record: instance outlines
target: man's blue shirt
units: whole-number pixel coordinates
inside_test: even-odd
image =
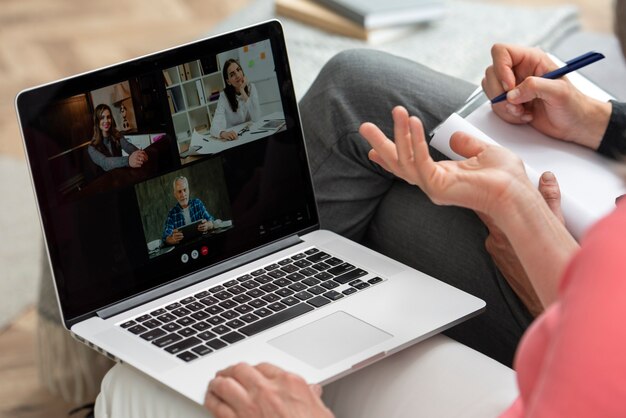
[[[165,239],[173,233],[174,229],[175,229],[185,226],[185,221],[183,213],[183,209],[178,202],[169,212],[166,220],[162,238],[165,243]],[[190,200],[188,205],[191,222],[195,222],[204,219],[208,221],[212,221],[216,219],[209,214],[201,200],[195,198]]]

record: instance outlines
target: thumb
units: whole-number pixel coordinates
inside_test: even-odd
[[[314,395],[318,397],[321,397],[323,392],[322,386],[318,384],[313,384],[309,386]]]
[[[540,193],[555,216],[564,224],[564,219],[561,208],[561,198],[560,187],[554,174],[548,171],[543,173],[540,179],[538,189]]]
[[[453,151],[458,154],[464,157],[469,158],[477,155],[481,152],[487,148],[488,144],[480,140],[469,134],[462,132],[455,132],[450,139],[450,146]]]
[[[507,93],[507,102],[514,104],[521,104],[529,102],[535,99],[540,99],[552,103],[567,100],[567,92],[563,79],[555,80],[547,79],[539,77],[528,77],[521,83]]]

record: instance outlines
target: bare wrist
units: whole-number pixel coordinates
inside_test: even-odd
[[[609,102],[604,102],[594,99],[588,99],[584,107],[581,129],[578,130],[573,141],[578,144],[589,148],[593,150],[597,150],[601,142],[610,120],[613,105]]]

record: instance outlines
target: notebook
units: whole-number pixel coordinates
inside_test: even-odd
[[[483,301],[320,227],[315,198],[282,29],[279,21],[270,21],[20,92],[16,105],[63,322],[74,337],[116,361],[125,362],[201,405],[208,382],[219,370],[238,362],[268,362],[299,374],[312,383],[327,383],[435,334],[480,312],[485,306]],[[239,141],[213,153],[183,157],[196,126],[211,124],[218,95],[211,92],[225,88],[220,66],[230,59],[237,59],[249,80],[266,96],[260,100],[262,114],[283,114],[285,127]],[[97,130],[109,137],[134,134],[166,133],[159,140],[144,149],[149,159],[136,169],[117,159],[118,167],[91,179],[83,175],[91,147],[98,149]],[[208,213],[219,221],[216,231],[176,245],[157,245],[168,225],[197,221]],[[123,103],[133,107],[137,126],[123,132],[115,90],[123,82],[132,96]],[[173,194],[183,177],[186,196]],[[99,116],[111,113],[110,123],[100,123]],[[175,97],[177,108],[169,107],[169,97]],[[198,101],[199,88],[209,100]]]

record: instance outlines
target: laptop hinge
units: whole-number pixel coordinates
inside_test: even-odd
[[[184,277],[180,279],[151,290],[146,291],[141,294],[109,306],[96,312],[97,316],[103,319],[106,319],[148,302],[223,273],[272,254],[274,253],[303,242],[298,235],[294,235],[285,238],[216,265]]]

